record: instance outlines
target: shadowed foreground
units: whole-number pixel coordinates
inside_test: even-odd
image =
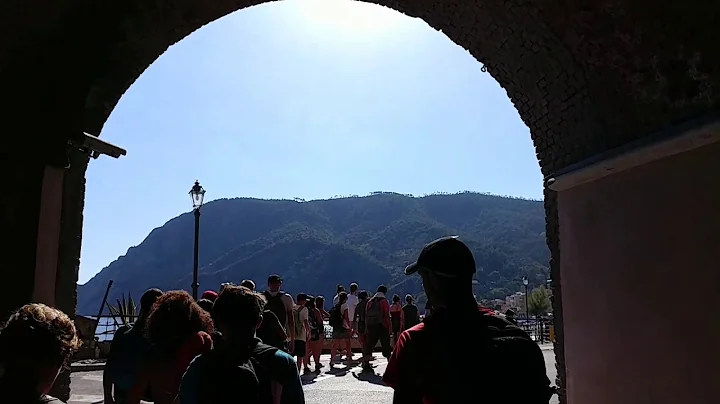
[[[384,358],[376,358],[376,375],[361,373],[359,367],[354,367],[347,369],[342,365],[338,365],[331,372],[328,367],[329,355],[323,355],[320,362],[325,365],[319,374],[302,375],[307,404],[328,404],[336,402],[361,402],[365,404],[388,404],[392,402],[392,389],[382,384],[379,376],[384,372],[387,362]],[[82,404],[91,403],[98,404],[103,402],[102,387],[102,371],[93,371],[91,372],[77,372],[72,374],[72,394],[68,404]],[[543,352],[549,379],[554,382],[556,376],[554,352],[546,348]],[[558,403],[556,396],[550,403],[554,404]]]

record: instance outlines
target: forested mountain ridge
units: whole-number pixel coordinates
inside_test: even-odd
[[[337,283],[358,282],[362,288],[373,289],[384,282],[397,294],[420,294],[422,290],[419,278],[402,276],[402,269],[415,259],[425,243],[442,236],[457,235],[473,250],[477,264],[478,296],[483,297],[502,297],[521,289],[521,276],[526,275],[534,285],[545,284],[549,252],[545,243],[545,224],[543,202],[475,193],[465,193],[414,197],[391,193],[378,193],[368,196],[309,201],[240,198],[215,200],[203,206],[200,230],[200,290],[217,289],[220,283],[253,279],[261,290],[269,274],[278,273],[285,278],[284,289],[293,294],[302,292],[332,296]],[[193,217],[190,211],[153,230],[140,245],[131,248],[85,284],[78,287],[78,314],[96,314],[109,280],[114,280],[109,302],[127,292],[137,298],[148,287],[189,290],[192,279]]]

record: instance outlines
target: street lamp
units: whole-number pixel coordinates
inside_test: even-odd
[[[192,200],[195,220],[194,237],[194,252],[193,271],[192,296],[197,302],[199,284],[198,281],[199,247],[199,235],[200,213],[200,209],[203,203],[204,195],[206,191],[204,189],[197,180],[196,180],[189,193]]]
[[[528,286],[529,282],[527,276],[523,276],[522,278],[522,282],[524,286],[525,292],[525,296],[526,316],[526,320],[529,320],[529,316],[528,297]]]

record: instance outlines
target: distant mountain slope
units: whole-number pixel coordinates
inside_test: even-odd
[[[374,289],[381,283],[387,284],[397,294],[422,293],[419,277],[404,277],[401,272],[405,265],[415,259],[422,245],[438,237],[458,234],[474,252],[477,264],[478,295],[485,297],[502,297],[521,288],[520,278],[526,274],[535,285],[545,283],[549,254],[545,242],[545,222],[542,202],[517,199],[468,192],[450,195],[435,195],[417,198],[392,193],[379,193],[370,196],[300,202],[286,200],[232,199],[217,200],[204,205],[201,225],[200,278],[201,290],[218,288],[221,282],[239,282],[244,279],[253,279],[261,290],[269,274],[279,272],[285,279],[284,289],[293,294],[302,292],[332,296],[337,283],[359,282],[361,288]],[[148,287],[189,290],[192,278],[193,218],[191,213],[186,213],[153,230],[139,246],[133,247],[85,284],[78,287],[78,314],[96,314],[109,280],[115,280],[110,295],[111,302],[122,293],[130,293],[137,298]]]

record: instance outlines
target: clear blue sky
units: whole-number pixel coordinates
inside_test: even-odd
[[[192,208],[187,192],[197,178],[207,190],[207,200],[230,197],[291,198],[317,199],[382,190],[416,194],[470,190],[542,199],[542,179],[528,130],[502,88],[470,54],[424,22],[372,4],[335,0],[291,0],[266,4],[242,10],[206,26],[174,46],[151,65],[122,98],[103,129],[102,138],[127,149],[128,155],[118,160],[103,156],[89,163],[80,278],[81,284],[168,220]]]

